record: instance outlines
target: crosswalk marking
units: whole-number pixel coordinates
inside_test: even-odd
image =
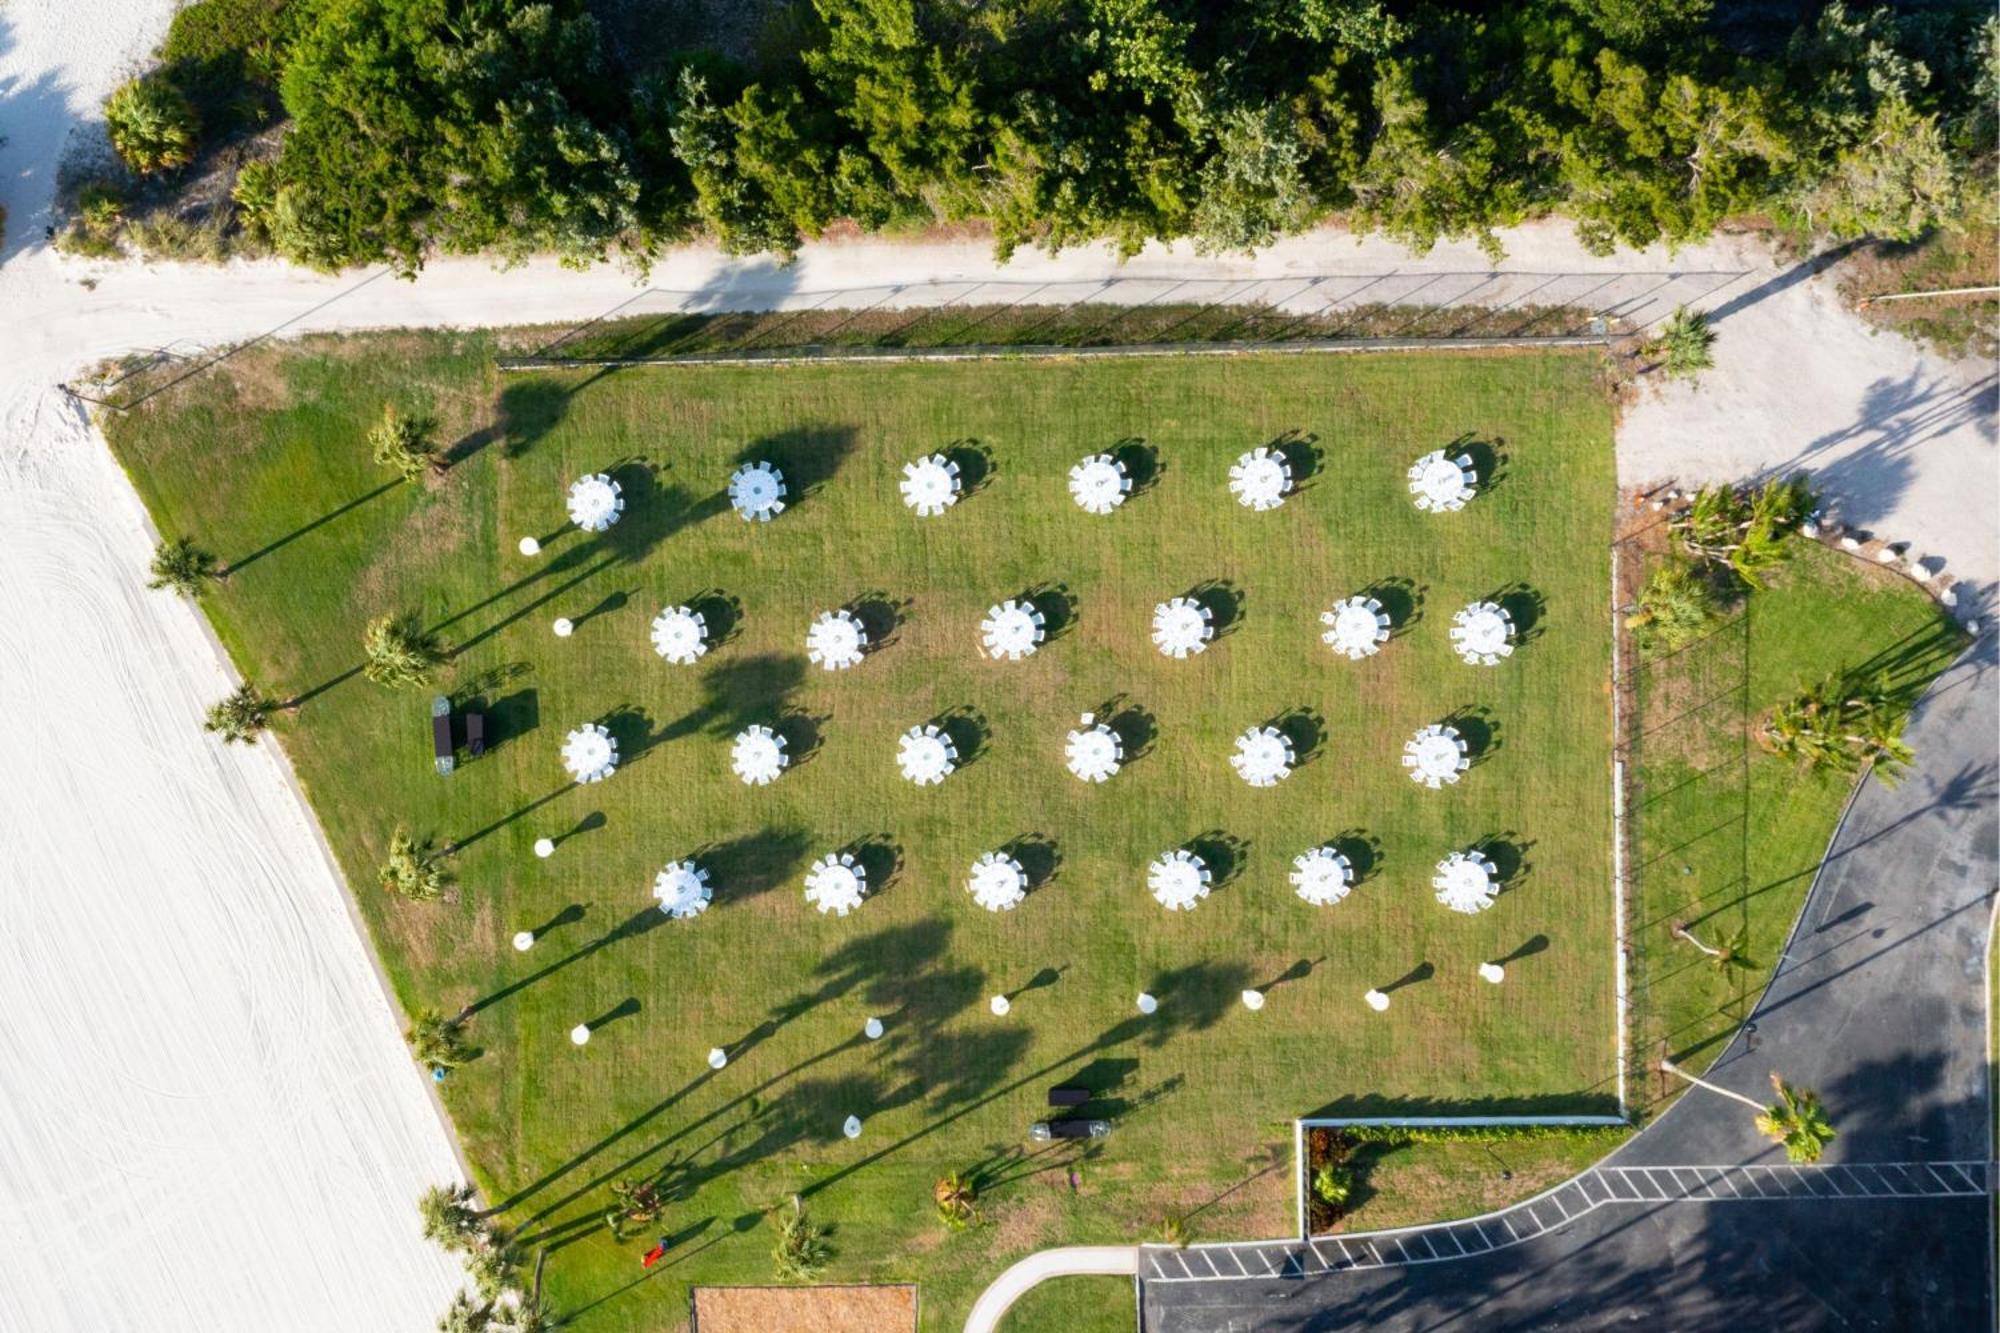
[[[1385,1232],[1282,1241],[1141,1247],[1142,1279],[1163,1283],[1315,1276],[1336,1271],[1423,1265],[1491,1253],[1558,1230],[1596,1209],[1615,1205],[1688,1203],[1726,1205],[1734,1201],[1945,1198],[1986,1195],[1998,1173],[1989,1162],[1873,1163],[1804,1166],[1786,1163],[1721,1166],[1598,1166],[1534,1199],[1484,1217]]]

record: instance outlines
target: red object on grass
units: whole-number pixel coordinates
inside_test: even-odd
[[[661,1242],[642,1256],[642,1267],[649,1268],[665,1254],[666,1246]]]

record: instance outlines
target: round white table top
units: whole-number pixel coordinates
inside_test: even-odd
[[[1032,608],[1011,601],[990,608],[981,626],[983,644],[990,656],[1016,659],[1032,654],[1045,636]]]
[[[1261,449],[1239,459],[1230,471],[1230,488],[1243,505],[1256,509],[1270,509],[1280,504],[1289,490],[1291,481],[1289,469],[1281,458]]]
[[[620,490],[610,478],[602,474],[593,474],[579,479],[570,487],[567,498],[567,510],[571,520],[577,527],[589,531],[601,531],[616,522],[620,511]]]
[[[1243,779],[1252,785],[1271,785],[1290,773],[1293,760],[1292,748],[1277,729],[1265,727],[1251,730],[1238,738],[1231,762]]]
[[[1074,775],[1089,781],[1101,781],[1116,773],[1120,767],[1122,746],[1116,734],[1106,725],[1098,724],[1085,729],[1070,732],[1066,740],[1065,753],[1067,766]]]
[[[1195,906],[1210,891],[1203,877],[1204,866],[1199,859],[1186,852],[1175,852],[1156,860],[1148,870],[1148,885],[1155,899],[1171,910],[1188,910]]]
[[[938,783],[955,768],[953,748],[941,734],[932,734],[923,729],[914,729],[902,737],[899,743],[898,764],[905,778],[920,784]]]
[[[1438,864],[1432,883],[1439,902],[1454,911],[1465,913],[1475,913],[1491,907],[1498,895],[1489,867],[1482,859],[1463,853],[1455,853]]]
[[[933,455],[905,465],[900,490],[906,505],[921,515],[933,515],[955,503],[958,497],[958,480],[942,457]]]
[[[732,504],[739,510],[752,515],[771,511],[784,495],[784,486],[779,474],[766,463],[757,463],[743,467],[732,475],[728,489]]]
[[[1124,502],[1126,495],[1126,474],[1122,466],[1108,455],[1097,455],[1082,461],[1071,469],[1069,475],[1069,490],[1076,502],[1090,513],[1106,513]]]
[[[1461,611],[1456,618],[1451,635],[1462,653],[1480,655],[1498,654],[1506,647],[1511,636],[1512,622],[1499,607],[1486,603],[1477,603]]]
[[[968,883],[968,890],[979,905],[991,911],[1009,910],[1018,905],[1026,896],[1026,873],[1018,862],[1009,857],[989,852],[973,865]]]
[[[1450,729],[1427,729],[1412,740],[1409,751],[1415,758],[1415,771],[1422,776],[1449,779],[1457,775],[1461,758],[1456,736]]]
[[[1468,498],[1472,492],[1463,471],[1453,460],[1440,452],[1427,456],[1422,463],[1420,473],[1413,479],[1412,489],[1429,500],[1434,508],[1445,507]]]
[[[706,653],[704,622],[687,606],[665,609],[656,617],[651,626],[651,639],[657,653],[670,661],[683,662],[691,661]]]
[[[562,751],[563,762],[567,770],[579,781],[592,781],[610,772],[616,765],[616,748],[607,731],[599,725],[591,724],[572,731],[567,736]]]
[[[1213,634],[1213,628],[1198,603],[1186,598],[1176,598],[1157,606],[1154,614],[1152,632],[1155,643],[1164,654],[1177,657],[1201,651]]]

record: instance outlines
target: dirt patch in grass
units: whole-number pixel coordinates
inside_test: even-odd
[[[696,1287],[693,1294],[694,1324],[703,1333],[772,1333],[776,1330],[812,1330],[816,1333],[893,1333],[916,1328],[917,1289],[914,1284],[900,1285],[838,1285],[799,1287]]]

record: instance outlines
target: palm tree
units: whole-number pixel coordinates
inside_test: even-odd
[[[473,1189],[467,1183],[431,1186],[419,1198],[419,1210],[425,1238],[449,1250],[468,1250],[485,1237],[486,1229]]]
[[[420,686],[428,684],[435,670],[447,660],[447,655],[435,635],[424,629],[418,617],[410,613],[381,616],[368,624],[364,636],[364,674],[370,681],[389,686]]]
[[[1642,648],[1675,650],[1694,640],[1715,618],[1719,609],[1715,584],[1684,558],[1672,557],[1653,571],[1639,597],[1637,609],[1625,618],[1626,628],[1633,630]]]
[[[831,1257],[828,1229],[815,1221],[805,1210],[800,1196],[794,1194],[791,1199],[791,1211],[777,1210],[771,1216],[779,1235],[772,1252],[774,1267],[781,1280],[808,1282],[820,1277]]]
[[[1785,1148],[1788,1159],[1795,1163],[1808,1164],[1818,1160],[1826,1143],[1836,1136],[1816,1092],[1788,1086],[1775,1071],[1770,1077],[1779,1099],[1767,1107],[1748,1097],[1704,1080],[1681,1069],[1670,1060],[1661,1059],[1660,1068],[1696,1086],[1743,1103],[1756,1113],[1754,1123],[1758,1130]]]
[[[520,1297],[508,1319],[507,1326],[513,1333],[548,1333],[563,1326],[565,1321],[542,1295],[542,1276],[547,1251],[538,1251],[531,1290]]]
[[[466,1270],[481,1297],[490,1302],[496,1302],[505,1294],[516,1289],[519,1281],[521,1256],[518,1248],[506,1234],[490,1228],[484,1242],[473,1247],[466,1258]]]
[[[1908,712],[1884,673],[1871,684],[1860,683],[1847,673],[1835,673],[1775,706],[1758,733],[1761,741],[1772,753],[1799,761],[1803,768],[1855,772],[1868,767],[1886,784],[1893,785],[1916,757],[1913,749],[1902,736]]]
[[[1169,1214],[1161,1219],[1157,1229],[1159,1242],[1177,1248],[1185,1248],[1190,1242],[1192,1233],[1187,1218],[1180,1214]]]
[[[250,743],[268,726],[270,714],[278,705],[253,684],[246,682],[231,694],[208,709],[203,725],[205,730],[219,733],[226,743]]]
[[[434,1009],[419,1009],[413,1016],[406,1038],[417,1061],[429,1067],[450,1069],[460,1067],[472,1058],[473,1051],[466,1041],[463,1022],[457,1018],[447,1018]]]
[[[189,597],[196,597],[212,582],[221,579],[223,572],[214,555],[185,535],[170,541],[162,541],[157,547],[149,567],[150,577],[147,586],[152,589],[169,589]]]
[[[444,462],[434,438],[435,420],[422,416],[405,416],[399,413],[393,404],[385,404],[381,419],[367,432],[375,463],[394,469],[405,481],[417,481],[428,471],[444,471]]]
[[[1747,925],[1739,927],[1712,947],[1702,942],[1685,923],[1677,922],[1671,927],[1673,935],[1690,943],[1706,956],[1718,972],[1726,972],[1732,969],[1750,971],[1756,969],[1758,965],[1748,952],[1749,933]]]
[[[437,1325],[438,1333],[485,1333],[494,1326],[495,1312],[492,1303],[476,1299],[461,1288],[455,1293],[451,1303]]]
[[[1691,378],[1714,365],[1712,349],[1716,336],[1705,315],[1681,305],[1666,321],[1651,348],[1661,357],[1661,364],[1670,378]]]
[[[416,840],[405,828],[398,826],[393,832],[385,859],[379,870],[379,883],[385,891],[416,901],[433,901],[439,898],[452,881],[451,873],[433,851],[430,838]]]
[[[1836,1135],[1815,1092],[1790,1086],[1774,1072],[1771,1077],[1777,1100],[1757,1117],[1755,1122],[1758,1130],[1784,1146],[1788,1160],[1797,1163],[1812,1163],[1819,1159],[1825,1147]]]
[[[974,1220],[976,1189],[969,1178],[962,1173],[954,1171],[940,1178],[934,1183],[933,1198],[939,1220],[948,1230],[962,1230]]]
[[[1770,480],[1753,492],[1726,485],[1706,487],[1695,495],[1688,509],[1670,524],[1689,556],[1730,568],[1751,588],[1763,588],[1762,574],[1787,559],[1785,543],[1812,512],[1817,500],[1801,477]]]

